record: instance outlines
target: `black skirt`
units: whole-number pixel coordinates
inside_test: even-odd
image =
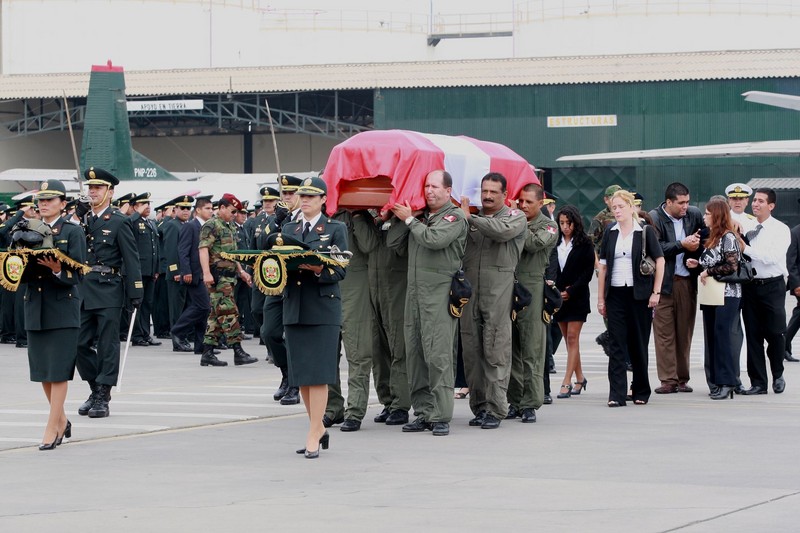
[[[62,328],[60,329],[36,330],[27,330],[28,344],[28,354],[30,373],[30,380],[36,382],[58,382],[69,381],[73,379],[76,362],[79,328]]]
[[[284,325],[288,359],[289,385],[295,387],[326,384],[331,385],[336,383],[338,366],[339,342],[341,327],[337,325]]]

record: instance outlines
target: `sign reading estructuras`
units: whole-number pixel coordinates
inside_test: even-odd
[[[575,115],[571,116],[547,116],[547,128],[574,127],[602,127],[617,126],[617,115]]]

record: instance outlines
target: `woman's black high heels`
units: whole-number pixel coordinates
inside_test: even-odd
[[[575,386],[571,391],[571,395],[579,395],[585,390],[586,390],[588,380],[584,377],[584,379],[580,382],[575,382]],[[579,389],[575,388],[579,385],[582,387]]]
[[[729,386],[721,386],[716,394],[711,395],[710,398],[713,400],[733,399],[734,393],[734,388]]]
[[[61,434],[57,434],[56,438],[50,443],[44,443],[39,445],[38,450],[42,451],[54,450],[58,446],[62,444],[64,437],[69,438],[71,437],[71,424],[69,420],[67,420],[67,424],[63,433]]]
[[[325,432],[319,441],[320,447],[316,450],[312,452],[304,448],[296,450],[296,454],[304,454],[306,458],[317,458],[319,455],[319,449],[329,449],[330,437],[329,433],[326,430]]]

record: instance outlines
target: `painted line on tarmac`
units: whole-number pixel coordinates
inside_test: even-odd
[[[113,416],[122,416],[165,417],[205,418],[216,418],[235,421],[252,419],[255,416],[245,415],[224,414],[202,413],[185,413],[163,412],[138,412],[122,411],[120,412],[114,411]],[[7,409],[0,410],[0,414],[26,414],[49,415],[49,411],[45,410],[16,410]]]
[[[112,405],[151,405],[174,406],[181,406],[230,407],[264,408],[266,405],[262,403],[247,403],[225,402],[179,402],[173,401],[139,400],[113,400]],[[74,402],[67,402],[69,403],[80,404],[79,400]]]
[[[189,392],[167,391],[146,391],[142,392],[134,392],[128,394],[137,395],[148,395],[171,396],[205,396],[224,397],[229,396],[261,398],[272,397],[272,393],[239,393],[233,392],[229,393],[200,391],[195,392],[191,391]]]
[[[683,529],[701,524],[704,524],[731,515],[752,509],[791,497],[800,495],[800,491],[797,491],[759,502],[710,517],[705,519],[693,521],[661,532],[659,533],[668,533],[678,531]]]
[[[110,424],[102,423],[102,425],[75,423],[72,427],[83,429],[126,429],[146,431],[156,431],[170,429],[171,426],[145,425],[135,424]],[[38,422],[0,422],[0,426],[9,427],[40,427],[43,425]]]

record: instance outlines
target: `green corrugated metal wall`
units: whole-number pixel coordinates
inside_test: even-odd
[[[612,181],[635,188],[645,196],[645,207],[652,208],[662,200],[664,187],[671,181],[681,181],[690,188],[694,201],[705,201],[709,196],[723,192],[727,183],[759,177],[800,176],[800,157],[701,159],[682,161],[626,161],[571,164],[556,163],[556,159],[563,155],[737,142],[800,138],[800,114],[789,110],[745,102],[741,93],[751,90],[800,94],[800,78],[785,79],[729,80],[603,84],[553,85],[504,87],[380,90],[375,99],[376,126],[380,129],[404,129],[454,135],[462,134],[505,144],[540,168],[550,169],[553,192],[591,216],[603,207],[601,190]],[[617,127],[547,128],[547,116],[612,115],[617,115]]]

